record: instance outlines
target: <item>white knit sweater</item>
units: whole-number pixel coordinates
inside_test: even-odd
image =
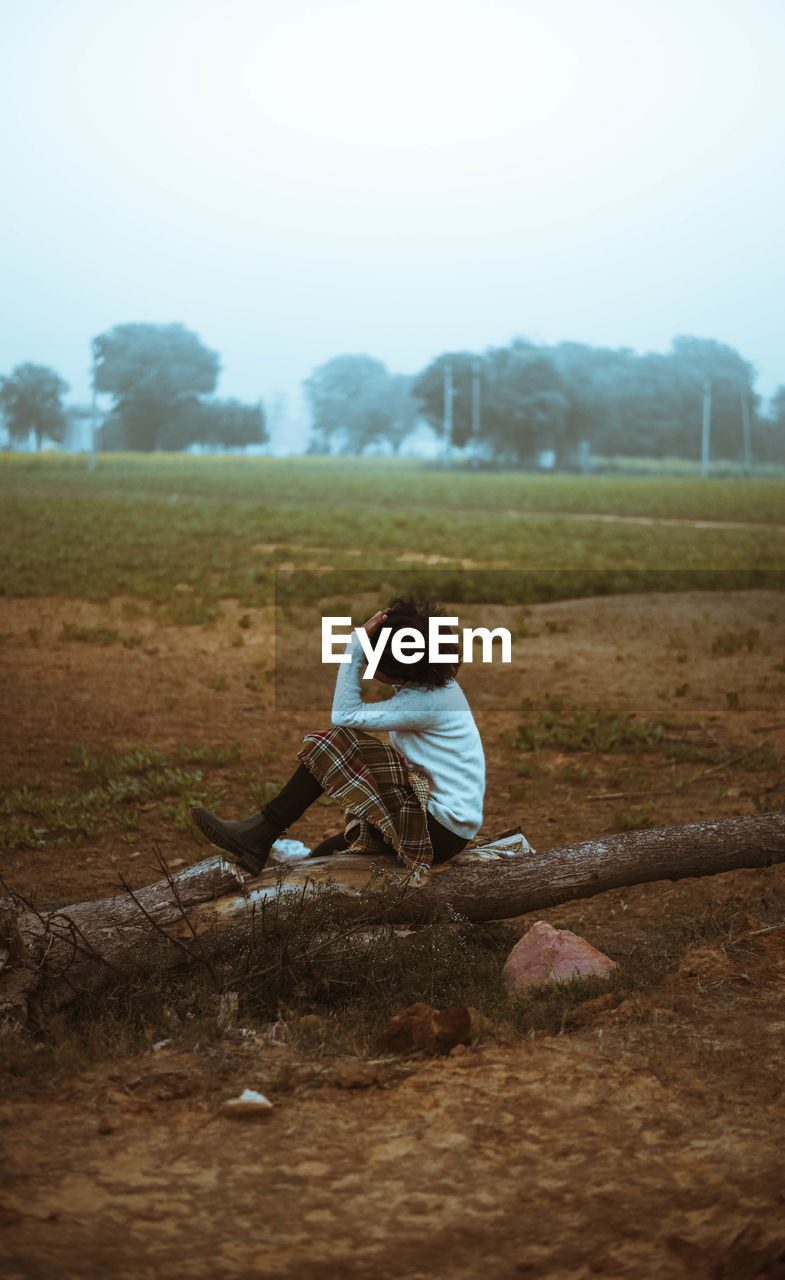
[[[392,699],[381,703],[363,703],[361,695],[361,677],[365,659],[358,637],[355,632],[345,651],[352,661],[339,665],[332,710],[332,725],[374,732],[389,732],[391,741],[416,771],[425,775],[431,784],[427,809],[443,826],[466,839],[472,838],[481,827],[485,782],[485,763],[481,739],[465,696],[457,681],[451,680],[444,688],[428,689],[408,684],[396,687]]]

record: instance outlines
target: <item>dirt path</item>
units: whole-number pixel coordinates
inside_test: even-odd
[[[774,533],[785,533],[785,525],[764,521],[741,521],[696,519],[672,517],[651,517],[613,514],[547,511],[548,512],[510,509],[503,512],[506,516],[523,519],[553,519],[584,522],[616,523],[649,526],[665,526],[686,527],[698,529],[727,529],[731,530],[746,529],[765,529]]]
[[[474,1280],[477,1275],[583,1280],[596,1276],[776,1279],[774,1259],[785,1250],[785,1106],[780,1062],[785,1013],[785,928],[752,939],[687,953],[667,979],[614,1010],[589,1011],[562,1035],[485,1043],[446,1059],[380,1061],[378,1083],[363,1089],[341,1088],[336,1059],[255,1038],[247,1045],[231,1038],[65,1073],[34,1093],[0,1103],[0,1269],[5,1278],[247,1277]],[[612,598],[484,613],[487,624],[509,623],[516,632],[516,660],[502,699],[488,668],[464,673],[486,746],[489,767],[488,830],[520,819],[533,845],[544,848],[616,829],[622,821],[679,822],[746,812],[785,795],[785,634],[781,596],[760,592]],[[79,742],[95,752],[239,741],[237,760],[207,773],[223,786],[227,811],[247,808],[249,778],[282,778],[310,717],[274,709],[271,619],[229,604],[213,629],[166,628],[116,602],[106,608],[65,601],[4,601],[2,621],[7,723],[0,750],[6,788],[34,775],[51,795],[79,785],[65,759]],[[777,867],[702,880],[636,886],[548,912],[552,924],[576,929],[617,959],[652,943],[671,948],[678,929],[703,912],[731,922],[734,933],[785,920],[785,868]],[[120,871],[137,884],[151,879],[153,840],[175,865],[203,847],[152,803],[129,832],[108,821],[86,840],[4,854],[7,879],[38,900],[74,900],[113,891]],[[525,698],[674,716],[687,759],[546,750],[537,759],[510,748]],[[269,1120],[243,1123],[217,1115],[220,1102],[245,1087],[260,1088],[276,1103]],[[752,752],[763,743],[754,769],[693,758],[696,751]],[[334,819],[329,809],[311,811],[296,834],[317,839]],[[113,644],[65,638],[70,628],[117,630]]]

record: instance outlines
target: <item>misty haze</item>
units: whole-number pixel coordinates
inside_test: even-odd
[[[528,3],[403,4],[393,15],[376,4],[232,0],[218,21],[205,1],[96,5],[33,0],[5,13],[2,52],[8,126],[3,132],[3,310],[0,357],[6,442],[16,448],[46,443],[81,449],[102,448],[244,447],[247,441],[275,454],[380,450],[439,455],[450,413],[437,379],[444,363],[454,366],[454,445],[482,461],[566,465],[587,453],[701,458],[702,379],[716,376],[714,458],[782,462],[783,370],[779,298],[783,291],[782,9],[772,0],[589,6],[560,0],[543,9]],[[155,326],[160,339],[149,352],[135,348],[151,379],[120,390],[104,356],[94,361],[94,344],[133,326]],[[38,425],[33,410],[14,412],[14,384],[31,364],[60,380]],[[217,361],[167,374],[171,325],[180,323]],[[479,406],[472,404],[471,362],[480,362]]]

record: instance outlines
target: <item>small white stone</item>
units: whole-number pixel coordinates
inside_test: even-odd
[[[272,1103],[263,1095],[252,1089],[245,1089],[239,1097],[229,1099],[222,1104],[221,1110],[222,1114],[240,1118],[265,1116],[270,1114],[274,1108]]]

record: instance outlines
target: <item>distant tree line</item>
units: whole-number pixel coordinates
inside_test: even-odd
[[[263,442],[268,438],[262,404],[247,405],[233,399],[223,400],[206,398],[214,391],[220,370],[219,354],[204,346],[198,336],[181,324],[156,325],[135,323],[119,325],[92,340],[95,391],[113,396],[114,404],[102,427],[101,447],[146,451],[182,449],[194,443],[209,446],[239,447]]]
[[[712,458],[785,462],[785,385],[778,388],[765,413],[754,389],[755,370],[734,348],[708,338],[676,337],[667,353],[642,354],[572,342],[540,346],[522,338],[482,352],[443,352],[416,376],[390,372],[382,361],[366,354],[340,354],[315,369],[303,385],[313,415],[309,453],[358,453],[381,446],[395,452],[420,423],[426,422],[447,447],[469,450],[477,461],[500,466],[531,466],[546,450],[560,467],[577,467],[587,455],[699,458],[705,425],[709,425]],[[240,448],[269,440],[263,406],[213,396],[220,371],[220,357],[182,324],[120,323],[92,341],[94,391],[112,397],[95,443],[99,449],[178,450],[194,445]],[[68,385],[48,366],[24,362],[0,380],[0,411],[12,443],[64,440],[69,421],[90,416],[90,409],[62,404]]]
[[[132,323],[119,325],[92,340],[94,391],[111,395],[113,403],[107,415],[103,415],[96,445],[98,449],[180,450],[196,443],[209,447],[242,447],[266,442],[268,435],[263,405],[212,397],[221,367],[218,354],[204,346],[198,336],[181,324]],[[69,388],[54,370],[42,365],[22,364],[0,382],[0,408],[12,442],[26,441],[33,430],[38,449],[44,437],[54,442],[63,441],[69,419],[85,419],[91,412],[83,407],[64,408],[61,397]]]
[[[0,378],[0,410],[11,441],[16,444],[27,440],[32,432],[35,436],[36,446],[40,450],[44,437],[56,442],[63,439],[66,425],[66,417],[62,401],[63,395],[70,387],[51,367],[29,362],[16,365],[10,376]]]
[[[316,369],[304,384],[313,419],[312,452],[360,452],[372,446],[387,445],[395,452],[420,419],[426,421],[443,441],[447,430],[454,448],[470,448],[477,458],[498,465],[533,465],[544,450],[554,454],[557,466],[575,466],[587,449],[596,455],[699,457],[707,396],[712,457],[785,462],[785,386],[778,388],[766,416],[754,388],[754,369],[734,348],[712,340],[686,336],[674,338],[669,353],[640,355],[628,349],[611,349],[570,342],[541,347],[522,338],[480,354],[464,351],[443,353],[416,376],[390,374],[382,362],[367,355],[340,355]]]

